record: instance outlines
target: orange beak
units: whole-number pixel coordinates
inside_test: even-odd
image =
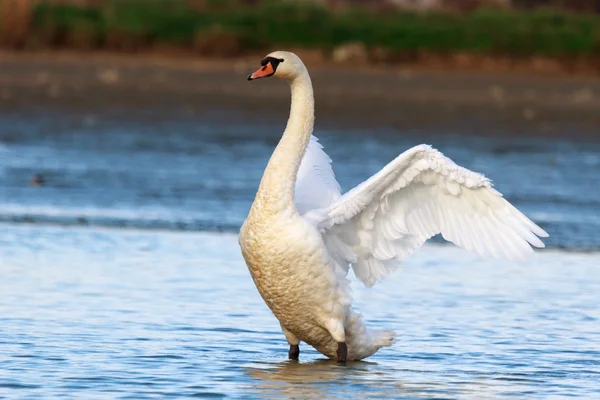
[[[275,71],[270,61],[268,63],[260,68],[255,72],[247,76],[248,81],[252,80],[271,76],[275,73]]]

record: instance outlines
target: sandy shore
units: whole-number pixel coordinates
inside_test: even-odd
[[[554,77],[519,74],[416,70],[407,67],[381,68],[368,68],[328,65],[306,56],[315,87],[318,123],[322,124],[349,127],[390,127],[403,130],[449,133],[561,136],[600,139],[600,79],[568,76]],[[231,110],[247,118],[268,118],[271,122],[279,120],[268,117],[272,113],[283,119],[289,107],[289,90],[282,82],[271,80],[248,83],[245,76],[257,67],[261,56],[222,60],[164,56],[67,53],[34,54],[0,53],[0,112],[26,112],[32,108],[89,114],[102,114],[103,110],[120,110],[122,115],[136,117],[138,113],[148,109],[202,116],[213,115],[215,110]]]

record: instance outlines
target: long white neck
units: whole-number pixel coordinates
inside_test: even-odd
[[[255,206],[259,207],[262,211],[274,213],[291,211],[295,211],[294,200],[294,193],[297,173],[312,134],[314,123],[314,100],[312,84],[307,70],[290,82],[291,90],[291,109],[286,128],[281,139],[269,161],[260,184],[255,201]]]

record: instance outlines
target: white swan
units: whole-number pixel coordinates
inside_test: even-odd
[[[290,347],[289,358],[298,359],[300,341],[307,343],[323,354],[342,363],[371,356],[381,347],[391,345],[395,332],[367,330],[359,313],[351,310],[351,299],[347,275],[350,265],[356,276],[369,287],[395,270],[398,263],[436,234],[441,233],[445,239],[480,255],[513,260],[522,258],[533,251],[530,245],[544,247],[538,236],[547,238],[547,233],[522,214],[498,193],[487,178],[457,165],[430,146],[419,145],[403,153],[372,177],[343,195],[333,173],[330,160],[312,134],[314,119],[314,102],[312,85],[307,69],[294,53],[275,51],[262,60],[260,69],[248,76],[248,80],[272,76],[286,79],[291,87],[291,111],[285,131],[266,168],[250,212],[240,231],[239,241],[244,259],[261,296],[277,318]]]

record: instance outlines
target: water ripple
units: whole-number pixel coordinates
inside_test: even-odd
[[[136,398],[338,398],[449,399],[578,397],[595,398],[600,392],[600,359],[597,303],[600,284],[599,255],[546,251],[524,266],[484,261],[454,247],[431,245],[406,262],[401,271],[371,291],[354,284],[355,305],[364,315],[369,326],[402,331],[398,343],[361,362],[342,367],[324,358],[308,346],[301,344],[301,362],[287,361],[287,345],[278,324],[258,294],[240,256],[235,234],[185,233],[25,225],[6,225],[0,248],[2,292],[0,299],[0,390],[4,398]]]

